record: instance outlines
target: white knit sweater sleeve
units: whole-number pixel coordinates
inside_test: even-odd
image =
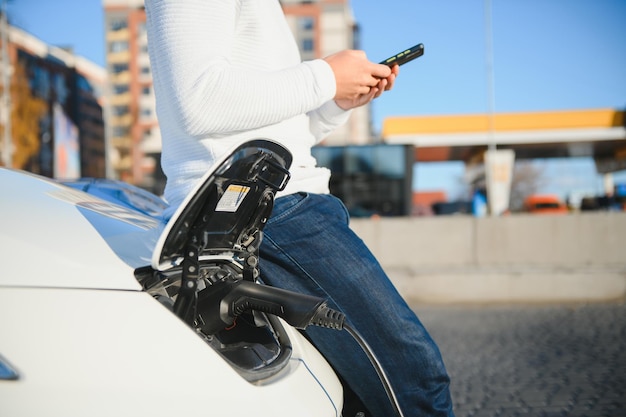
[[[352,111],[347,111],[342,109],[336,104],[334,100],[330,100],[320,107],[309,113],[311,131],[318,143],[322,140],[338,127],[346,123]]]
[[[146,0],[147,23],[154,82],[158,84],[157,101],[161,105],[159,117],[173,118],[181,133],[187,136],[199,137],[226,135],[271,125],[301,114],[310,114],[312,132],[318,140],[346,119],[346,114],[334,104],[335,80],[329,65],[324,60],[315,60],[302,63],[295,60],[290,48],[295,47],[291,35],[284,32],[288,28],[277,0]],[[247,18],[252,22],[256,19],[272,19],[277,21],[255,31],[253,24],[240,28]]]

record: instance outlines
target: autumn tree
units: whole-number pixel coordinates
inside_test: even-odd
[[[45,101],[33,95],[25,69],[22,63],[18,62],[15,68],[11,84],[11,135],[13,143],[12,163],[12,167],[20,169],[25,167],[29,160],[34,156],[38,154],[40,145],[40,120],[45,114],[47,110],[47,105]],[[2,135],[4,133],[4,126],[1,126]]]

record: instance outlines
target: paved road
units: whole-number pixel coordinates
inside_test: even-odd
[[[605,303],[586,305],[454,307],[433,307],[415,306],[416,311],[439,345],[452,380],[451,388],[457,417],[517,416],[550,417],[554,416],[591,417],[626,417],[626,303]]]

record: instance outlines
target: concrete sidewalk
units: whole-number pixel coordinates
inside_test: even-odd
[[[494,306],[428,306],[413,303],[414,308],[440,347],[452,381],[451,387],[457,417],[531,416],[536,417],[564,416],[579,417],[587,416],[626,417],[626,302],[613,303]]]

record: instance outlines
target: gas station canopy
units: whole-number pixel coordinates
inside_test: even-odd
[[[408,116],[386,118],[383,123],[382,134],[383,141],[390,144],[413,144],[416,148],[416,162],[426,162],[460,160],[466,162],[479,162],[490,145],[495,145],[497,149],[513,149],[517,159],[553,158],[560,157],[590,157],[595,159],[599,172],[608,172],[626,169],[626,125],[625,112],[613,109],[589,109],[583,110],[531,112],[525,113],[509,113],[462,115]]]

